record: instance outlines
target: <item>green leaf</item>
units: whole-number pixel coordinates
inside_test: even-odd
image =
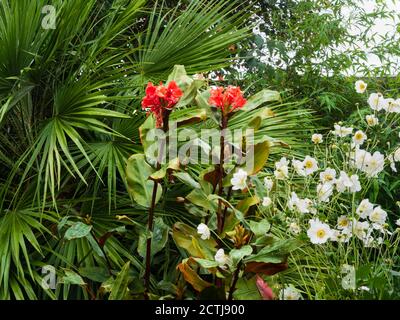
[[[139,128],[139,133],[140,141],[143,147],[144,153],[146,153],[146,152],[150,146],[154,144],[154,141],[149,141],[146,139],[149,132],[151,130],[155,129],[155,120],[153,116],[151,115],[150,114]]]
[[[233,206],[230,202],[225,199],[224,198],[214,194],[209,194],[208,197],[209,201],[215,204],[215,206],[217,206],[217,202],[220,201],[227,207],[231,209],[234,213],[236,217],[239,221],[244,221],[244,216],[242,212],[234,207]]]
[[[84,277],[96,282],[100,282],[101,283],[106,281],[110,276],[109,272],[108,272],[107,268],[103,267],[82,267],[80,268],[79,269],[79,274]]]
[[[257,173],[262,170],[265,166],[269,156],[271,147],[270,142],[266,140],[262,142],[255,145],[253,150],[254,154],[253,159],[253,166],[247,170],[244,168],[247,172],[249,175],[253,175]]]
[[[186,72],[185,67],[182,65],[175,65],[172,72],[170,74],[168,78],[167,82],[175,81],[180,87],[187,87],[194,81],[193,78],[189,77]]]
[[[198,258],[194,258],[195,261],[202,267],[206,269],[214,268],[218,266],[220,264],[214,260],[210,260]]]
[[[191,266],[191,264],[195,264],[194,260],[191,258],[187,259],[184,259],[178,266],[179,271],[181,272],[185,280],[186,281],[192,285],[195,290],[200,292],[204,290],[206,288],[211,286],[211,283],[209,283],[202,279],[197,273]]]
[[[170,121],[172,122],[176,122],[177,126],[178,127],[203,121],[207,119],[207,114],[206,109],[202,109],[197,107],[189,107],[191,108],[178,109],[171,114],[170,117]]]
[[[184,249],[192,256],[198,258],[213,260],[216,250],[217,245],[216,241],[212,238],[205,240],[201,239],[199,233],[198,235],[197,230],[181,222],[178,222],[174,224],[172,236],[177,246]]]
[[[92,226],[90,225],[85,224],[81,222],[76,222],[66,231],[64,237],[66,240],[70,240],[80,238],[87,237],[85,236],[89,235],[92,228]]]
[[[162,180],[166,175],[168,173],[166,172],[179,170],[180,165],[179,160],[179,158],[176,158],[172,160],[167,164],[163,165],[161,169],[151,174],[150,177],[153,180]]]
[[[195,189],[200,189],[201,187],[199,183],[195,180],[186,172],[175,172],[173,175],[177,178],[182,182],[190,187],[194,188]]]
[[[130,262],[127,262],[123,267],[121,271],[117,274],[117,276],[112,285],[109,300],[122,300],[126,299],[128,293],[129,277]]]
[[[245,262],[253,262],[276,263],[281,263],[285,261],[288,253],[294,250],[299,247],[299,241],[293,239],[288,240],[279,240],[275,242],[270,246],[265,247],[261,249],[258,253],[251,255],[244,259]]]
[[[237,265],[245,256],[249,256],[252,252],[253,250],[251,246],[250,245],[246,245],[238,249],[232,249],[229,254],[231,258],[234,265]]]
[[[165,246],[168,240],[169,227],[163,222],[162,218],[158,217],[154,219],[154,223],[152,235],[151,250],[151,255],[153,256],[162,250]],[[145,230],[145,232],[141,232],[139,236],[138,251],[141,257],[145,258],[146,255],[147,233]]]
[[[142,154],[137,154],[132,156],[128,159],[126,173],[129,193],[133,196],[134,200],[140,205],[146,207],[150,207],[151,203],[154,185],[156,182],[149,180],[150,175],[154,173],[154,169],[145,161],[145,156]],[[157,203],[161,197],[162,193],[162,188],[159,183],[157,189],[156,199],[155,203]]]
[[[215,211],[217,207],[215,203],[211,202],[207,195],[200,189],[193,189],[186,197],[186,199],[192,203],[203,208],[204,209],[208,211]]]
[[[234,292],[234,299],[237,300],[259,300],[262,298],[261,297],[256,285],[255,277],[248,279],[244,277],[239,279],[236,286],[236,290]]]
[[[94,252],[101,257],[105,258],[105,256],[98,243],[95,239],[92,234],[91,235],[90,233],[86,235],[86,237],[92,248]]]
[[[236,207],[236,209],[240,211],[245,215],[251,207],[256,205],[260,203],[260,199],[256,196],[252,196],[244,199],[240,201],[239,202]]]
[[[258,131],[262,125],[262,123],[265,119],[270,118],[275,116],[275,113],[269,108],[265,107],[261,109],[254,114],[251,119],[247,124],[247,128],[252,128],[255,130],[253,131]]]
[[[184,65],[175,65],[173,70],[171,74],[170,74],[168,78],[168,82],[175,81],[178,85],[183,91],[183,95],[176,106],[177,109],[184,107],[193,102],[197,94],[199,88],[204,84],[204,80],[195,80],[187,75]],[[202,111],[197,108],[197,110],[193,109],[198,113]],[[181,122],[183,121],[178,121],[181,125],[187,123]],[[204,111],[204,117],[205,115],[205,109]],[[202,121],[202,118],[198,119]],[[193,121],[189,121],[190,124]],[[172,120],[174,120],[171,116]]]
[[[249,111],[254,109],[266,102],[277,101],[281,99],[279,92],[266,89],[263,90],[257,93],[248,99],[246,105],[241,109],[244,111]]]
[[[86,284],[80,275],[71,270],[64,270],[65,276],[63,276],[60,282],[65,284],[80,285],[84,285]]]
[[[256,237],[265,236],[267,232],[269,232],[271,226],[269,222],[265,219],[264,219],[259,222],[252,221],[248,221],[251,230],[255,235]]]

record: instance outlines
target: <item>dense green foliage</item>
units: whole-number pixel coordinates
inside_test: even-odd
[[[209,287],[220,275],[230,282],[236,299],[265,298],[253,271],[238,279],[239,270],[254,257],[264,263],[289,264],[277,269],[284,272],[269,278],[274,272],[264,270],[261,288],[268,281],[276,291],[288,281],[297,285],[305,298],[337,299],[344,298],[398,298],[398,290],[385,290],[384,283],[396,287],[398,261],[380,264],[397,254],[397,244],[390,249],[366,254],[363,249],[345,252],[345,258],[365,269],[365,282],[372,287],[376,275],[376,291],[361,296],[339,289],[332,275],[338,272],[338,261],[324,257],[324,249],[309,246],[305,237],[288,235],[282,214],[289,214],[281,199],[273,212],[262,208],[263,191],[262,178],[273,173],[275,162],[283,156],[302,158],[314,150],[309,143],[311,134],[320,128],[331,129],[335,121],[345,119],[356,128],[367,113],[365,98],[354,91],[355,73],[368,81],[368,90],[385,92],[385,96],[396,98],[398,93],[398,67],[395,58],[400,56],[397,33],[375,43],[367,32],[377,18],[394,17],[380,0],[375,13],[365,13],[354,0],[295,0],[281,1],[259,0],[242,1],[204,0],[185,1],[117,0],[56,0],[52,2],[56,11],[55,29],[43,28],[45,0],[0,0],[0,299],[129,299],[143,297],[148,213],[148,202],[154,182],[136,178],[158,171],[139,156],[146,151],[141,129],[154,125],[140,106],[147,82],[166,81],[176,65],[185,66],[185,79],[204,75],[205,79],[195,88],[179,83],[190,95],[170,116],[196,131],[220,126],[204,97],[212,85],[240,85],[255,108],[236,113],[230,120],[231,129],[256,128],[255,144],[262,147],[260,169],[250,173],[254,196],[236,192],[231,198],[230,183],[235,166],[226,168],[225,191],[215,195],[216,184],[209,183],[203,176],[209,168],[199,165],[180,167],[174,179],[169,179],[170,168],[157,178],[162,187],[155,210],[150,285],[151,298],[179,299],[200,297],[205,281],[188,281],[195,265]],[[390,225],[394,229],[398,208],[399,192],[398,175],[386,170],[362,192],[390,212]],[[186,240],[198,237],[195,230],[199,223],[208,222],[210,229],[217,229],[216,214],[222,204],[221,196],[225,197],[224,209],[231,217],[226,230],[214,232],[215,238],[200,243],[202,248],[187,244]],[[395,121],[381,131],[372,147],[383,152],[388,142],[392,149],[398,142],[398,125]],[[217,272],[213,256],[221,242],[226,250],[237,249],[229,256],[235,261],[232,270]],[[365,66],[366,54],[358,47],[360,43],[369,48],[383,61],[383,66],[376,69]],[[54,291],[43,286],[44,266],[54,267],[58,281]],[[243,231],[252,234],[247,246],[233,248],[229,238]],[[346,27],[344,11],[345,6],[356,9],[347,22],[366,29],[354,34]],[[202,295],[221,298],[221,293],[210,290]],[[270,92],[280,92],[281,99],[264,97]],[[301,191],[307,183],[295,181]],[[332,210],[331,222],[340,212]]]

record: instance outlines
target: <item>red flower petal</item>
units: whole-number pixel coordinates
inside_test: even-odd
[[[260,293],[263,298],[263,300],[274,300],[275,298],[275,296],[272,290],[268,285],[261,277],[257,275],[256,278],[256,285]]]

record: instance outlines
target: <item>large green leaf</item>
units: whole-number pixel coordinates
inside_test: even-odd
[[[255,278],[255,277],[248,279],[244,277],[239,279],[236,286],[236,290],[234,292],[234,296],[235,300],[260,300],[261,297],[256,285]]]
[[[80,275],[75,272],[71,270],[64,270],[65,274],[60,281],[62,283],[67,284],[78,285],[82,285],[82,286],[86,284]]]
[[[229,254],[231,258],[234,265],[237,265],[244,257],[249,256],[252,252],[253,250],[251,246],[250,245],[246,245],[238,249],[232,249]]]
[[[85,224],[81,222],[76,222],[70,228],[69,227],[65,233],[64,237],[66,240],[70,240],[80,238],[86,237],[90,232],[93,226]]]
[[[158,184],[156,197],[154,202],[157,203],[161,197],[162,193],[162,189],[161,185],[156,182],[149,180],[150,175],[156,171],[147,163],[143,154],[137,154],[133,155],[128,159],[127,164],[126,174],[128,186],[128,190],[133,197],[136,202],[142,206],[146,207],[150,207],[152,199],[154,184],[156,183]]]
[[[285,261],[289,253],[299,247],[299,242],[293,238],[288,240],[279,240],[275,241],[272,245],[264,247],[257,253],[251,255],[244,259],[245,262],[253,262],[276,263],[281,263]]]
[[[279,92],[266,89],[264,89],[251,97],[248,99],[246,105],[244,106],[242,110],[245,111],[250,111],[258,107],[264,103],[266,102],[277,101],[281,99]]]
[[[174,224],[172,236],[177,246],[184,249],[192,256],[198,258],[213,260],[216,250],[217,245],[216,241],[212,238],[205,240],[201,239],[199,233],[198,235],[197,230],[181,222],[178,222]]]
[[[165,248],[165,246],[168,240],[169,227],[163,222],[162,218],[158,217],[154,219],[153,231],[150,236],[152,237],[151,248],[151,255],[153,256]],[[147,232],[146,229],[140,233],[138,247],[138,252],[141,257],[146,257]]]
[[[254,221],[249,221],[249,225],[251,230],[255,235],[256,237],[265,236],[268,231],[269,233],[271,226],[267,219],[264,219],[258,222]]]
[[[116,278],[113,283],[111,288],[111,292],[109,298],[109,300],[123,300],[127,298],[129,281],[129,276],[130,262],[127,262],[123,267],[121,271],[117,274]]]

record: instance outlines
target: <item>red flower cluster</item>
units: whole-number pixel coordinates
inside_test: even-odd
[[[222,110],[222,112],[226,114],[235,110],[235,109],[239,109],[243,107],[247,102],[245,98],[243,97],[243,93],[239,87],[231,86],[226,87],[228,88],[218,87],[210,90],[211,95],[209,99],[209,103],[214,106]]]
[[[146,90],[146,95],[142,101],[142,108],[145,110],[154,114],[156,119],[156,127],[162,127],[163,123],[163,118],[165,110],[170,110],[176,105],[183,94],[181,90],[175,81],[170,81],[165,87],[161,82],[159,86],[154,86],[150,81],[148,84]]]

